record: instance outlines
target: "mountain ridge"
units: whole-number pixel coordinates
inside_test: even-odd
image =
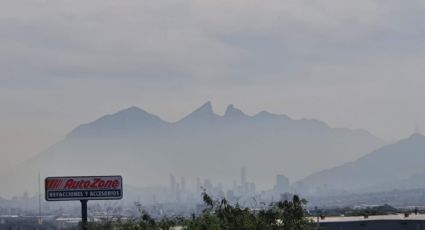
[[[240,167],[245,166],[252,174],[251,179],[257,182],[258,188],[269,188],[273,186],[275,175],[282,173],[293,180],[302,178],[314,172],[352,160],[382,145],[382,140],[370,134],[329,127],[326,123],[312,119],[293,119],[285,115],[278,115],[267,112],[261,112],[253,116],[246,115],[239,109],[231,105],[226,108],[228,112],[221,116],[214,113],[209,101],[177,122],[168,122],[135,106],[99,118],[94,121],[77,127],[63,140],[10,172],[7,181],[11,178],[17,183],[7,188],[12,190],[15,185],[18,191],[26,190],[35,182],[30,176],[40,173],[47,176],[64,175],[90,175],[121,174],[129,184],[137,186],[147,186],[167,183],[170,172],[187,176],[187,181],[194,180],[198,177],[219,181],[229,185],[232,179],[236,178]]]
[[[96,134],[102,136],[104,135],[90,130],[102,128],[101,126],[107,126],[103,132],[110,132],[115,130],[107,130],[110,129],[119,129],[121,125],[122,127],[145,128],[149,131],[154,128],[159,128],[177,126],[184,126],[193,123],[196,125],[204,124],[209,125],[216,124],[222,121],[231,121],[251,120],[261,122],[265,120],[273,120],[279,122],[290,122],[309,123],[318,127],[327,128],[338,130],[338,129],[351,132],[358,132],[378,138],[366,130],[362,129],[338,128],[332,128],[325,122],[315,119],[307,119],[303,118],[299,119],[295,119],[291,118],[285,114],[275,114],[267,111],[263,111],[251,116],[246,114],[241,110],[232,104],[227,105],[224,115],[219,115],[214,112],[211,101],[207,101],[193,111],[182,118],[174,122],[169,122],[162,119],[157,115],[148,112],[136,106],[132,106],[118,111],[112,114],[105,115],[91,122],[80,125],[71,131],[66,135],[65,139],[79,138],[80,134],[82,138],[94,137]],[[224,125],[229,125],[229,123],[225,122]],[[112,122],[115,124],[107,124]],[[145,125],[149,127],[142,127]]]
[[[425,170],[421,167],[423,162],[425,162],[425,136],[418,133],[414,133],[408,137],[392,144],[386,145],[361,157],[355,161],[347,162],[341,165],[314,173],[295,183],[295,187],[303,185],[308,185],[310,191],[327,190],[342,191],[346,190],[357,191],[378,191],[383,188],[390,189],[398,189],[396,185],[402,183],[394,183],[394,181],[402,181],[407,180],[417,174],[425,173]]]

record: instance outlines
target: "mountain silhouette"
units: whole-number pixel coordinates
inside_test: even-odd
[[[317,171],[336,166],[344,162],[355,160],[364,154],[383,145],[383,141],[364,130],[355,130],[329,127],[326,123],[312,119],[293,119],[285,115],[274,114],[264,111],[252,116],[247,115],[233,105],[229,105],[222,116],[214,113],[211,102],[207,102],[197,109],[177,122],[170,123],[137,107],[128,108],[113,114],[104,116],[94,121],[77,127],[68,134],[65,139],[55,144],[50,148],[12,170],[6,180],[15,179],[16,183],[7,187],[12,191],[31,191],[36,181],[32,177],[39,172],[44,176],[121,174],[128,184],[142,187],[166,184],[170,173],[186,176],[188,182],[195,181],[196,177],[207,178],[230,185],[232,180],[238,178],[240,167],[245,166],[251,174],[250,179],[257,182],[258,188],[272,188],[275,175],[283,173],[294,181]]]
[[[211,102],[208,101],[200,107],[176,123],[179,124],[187,125],[194,124],[210,124],[210,122],[216,122],[219,118],[220,120],[220,116],[214,113]]]
[[[328,169],[315,173],[295,184],[299,187],[302,186],[307,187],[310,192],[316,193],[320,191],[328,192],[331,191],[373,191],[408,188],[415,188],[414,180],[418,178],[417,174],[425,173],[424,165],[425,161],[425,136],[417,133],[396,143],[385,146],[374,151],[356,160],[334,168]]]
[[[77,138],[81,139],[88,138],[119,138],[136,136],[141,134],[160,130],[168,124],[168,123],[162,120],[158,117],[143,110],[137,107],[131,107],[110,115],[106,115],[91,123],[80,125],[66,136],[66,139],[72,139]]]
[[[236,108],[235,107],[233,104],[231,104],[227,106],[224,116],[224,118],[235,121],[238,120],[245,119],[249,117],[249,116],[242,112],[240,109]]]

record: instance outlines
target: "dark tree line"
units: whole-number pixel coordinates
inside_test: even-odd
[[[100,223],[91,223],[89,229],[117,229],[158,230],[182,229],[189,230],[305,230],[314,229],[312,222],[307,218],[305,207],[306,201],[294,195],[292,199],[270,204],[266,209],[258,210],[251,210],[237,205],[230,205],[226,199],[215,201],[205,192],[201,195],[206,206],[201,215],[197,216],[193,215],[189,218],[179,217],[169,218],[165,217],[159,220],[156,220],[143,210],[140,217],[131,220]]]

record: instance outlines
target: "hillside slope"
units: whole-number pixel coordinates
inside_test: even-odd
[[[111,115],[107,115],[93,122],[77,127],[63,140],[11,172],[9,176],[16,179],[8,188],[12,191],[33,190],[37,173],[41,172],[42,176],[106,174],[122,174],[126,183],[142,187],[167,184],[170,173],[186,177],[189,185],[193,185],[197,177],[206,178],[229,185],[235,179],[239,178],[239,169],[244,166],[247,168],[250,180],[255,181],[259,189],[272,187],[276,174],[283,173],[292,179],[299,179],[313,172],[334,166],[360,157],[362,153],[368,152],[382,145],[382,141],[365,131],[336,128],[332,128],[320,121],[305,119],[296,120],[287,116],[261,112],[253,116],[248,116],[231,104],[223,116],[215,114],[210,103],[206,103],[184,118],[174,123],[165,122],[158,117],[138,108],[133,107]]]

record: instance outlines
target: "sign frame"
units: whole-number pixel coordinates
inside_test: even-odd
[[[44,183],[45,181],[45,200],[50,202],[53,201],[67,201],[98,200],[120,200],[123,198],[123,194],[124,190],[123,187],[123,181],[122,176],[118,175],[109,175],[105,176],[104,175],[100,176],[62,176],[46,177]],[[119,181],[119,187],[116,189],[94,189],[86,188],[71,190],[69,191],[77,192],[104,191],[119,190],[120,192],[120,196],[100,197],[83,197],[79,196],[74,197],[54,198],[49,197],[49,192],[56,191],[53,189],[49,189],[47,183],[50,180],[65,180],[74,179],[80,180],[89,179],[93,179],[95,178],[109,178],[118,179]],[[61,190],[60,191],[64,192],[67,190]]]

